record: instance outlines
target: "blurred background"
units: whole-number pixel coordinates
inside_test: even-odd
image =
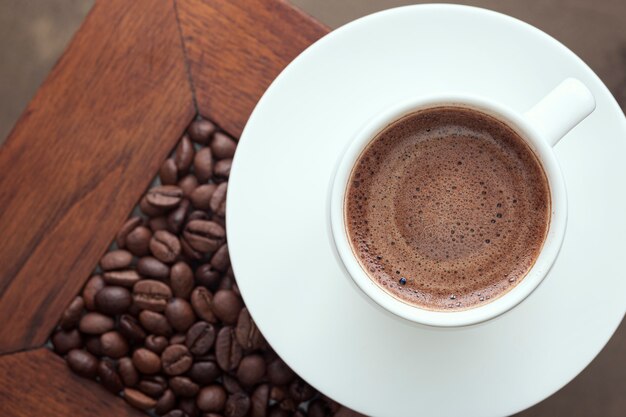
[[[0,143],[4,140],[23,109],[54,64],[92,6],[94,0],[0,0]],[[589,64],[609,88],[624,110],[626,106],[626,0],[454,0],[454,2],[488,8],[508,14],[534,25],[561,41]],[[581,375],[553,396],[516,417],[626,417],[626,326],[623,322],[621,327],[603,351]],[[335,28],[366,14],[391,7],[426,2],[422,1],[382,0],[290,0],[296,5],[330,27]]]

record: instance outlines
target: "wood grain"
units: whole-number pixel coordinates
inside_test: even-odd
[[[195,112],[172,0],[105,0],[97,3],[66,51],[17,123],[0,153],[0,316],[6,319],[0,327],[0,353],[40,346],[44,343],[64,308],[78,291],[145,188]]]
[[[215,121],[231,134],[238,137],[255,105],[267,87],[287,64],[308,46],[328,32],[326,27],[285,2],[276,0],[178,0],[177,9],[199,110],[202,115]]]
[[[145,417],[145,415],[126,404],[124,400],[111,394],[94,381],[90,381],[75,375],[68,368],[63,359],[45,348],[32,351],[0,356],[0,408],[4,417],[30,417],[37,416],[56,417],[81,416]]]

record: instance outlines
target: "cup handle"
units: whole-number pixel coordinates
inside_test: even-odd
[[[525,118],[544,139],[552,146],[556,145],[561,138],[563,137],[580,122],[593,112],[596,106],[595,100],[589,89],[580,81],[574,78],[567,78],[524,114]]]

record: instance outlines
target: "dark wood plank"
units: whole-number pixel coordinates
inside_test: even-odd
[[[146,417],[145,415],[126,404],[122,398],[114,396],[97,383],[74,375],[66,365],[63,359],[45,348],[36,350],[0,356],[0,408],[4,417],[29,417],[38,416],[57,417],[80,416]]]
[[[78,291],[145,188],[195,112],[172,0],[104,0],[97,3],[66,51],[21,117],[0,153],[0,317],[10,318],[0,328],[0,352],[9,352],[43,345],[63,309]]]
[[[177,8],[199,110],[201,114],[215,121],[231,134],[239,136],[254,106],[271,82],[287,64],[308,46],[328,32],[326,27],[285,2],[277,0],[178,0]]]

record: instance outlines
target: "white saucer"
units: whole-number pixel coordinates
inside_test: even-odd
[[[600,351],[621,321],[626,309],[625,237],[626,121],[616,102],[596,75],[570,51],[544,33],[518,20],[482,9],[447,5],[424,5],[394,9],[357,20],[329,34],[295,59],[273,83],[257,106],[243,133],[230,177],[227,221],[230,253],[242,294],[263,334],[288,364],[316,388],[342,403],[368,415],[389,417],[440,416],[501,416],[515,413],[544,399],[575,377]],[[482,95],[523,112],[564,79],[573,75],[589,86],[597,101],[597,110],[559,143],[556,149],[568,187],[569,203],[568,229],[561,253],[548,277],[530,297],[513,310],[489,322],[469,328],[439,329],[417,326],[384,312],[364,296],[344,271],[334,251],[329,232],[328,198],[331,175],[340,153],[363,123],[390,105],[416,95],[434,93],[443,88]]]

